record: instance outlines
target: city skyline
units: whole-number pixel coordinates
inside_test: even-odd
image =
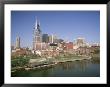
[[[100,40],[100,11],[12,11],[11,14],[11,34],[12,42],[11,40],[12,45],[15,45],[15,41],[17,36],[20,36],[21,40],[21,46],[24,47],[32,47],[33,31],[34,26],[37,18],[40,23],[40,27],[43,35],[44,34],[55,35],[60,39],[62,39],[67,40],[72,42],[79,37],[83,37],[85,38],[87,42],[91,43],[98,42],[99,44]]]

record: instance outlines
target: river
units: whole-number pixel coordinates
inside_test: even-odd
[[[48,68],[41,69],[31,70],[25,71],[27,70],[20,70],[15,72],[11,74],[13,78],[14,77],[99,77],[100,75],[100,62],[96,62],[91,60],[83,60],[79,61],[75,61],[71,62],[60,63],[52,67]]]

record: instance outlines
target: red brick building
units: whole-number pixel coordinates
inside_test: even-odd
[[[74,49],[73,48],[73,42],[68,42],[70,43],[65,43],[66,50]]]

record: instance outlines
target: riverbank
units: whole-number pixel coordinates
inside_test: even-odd
[[[71,62],[59,63],[55,65],[50,67],[46,67],[37,69],[25,70],[21,69],[23,70],[18,70],[15,72],[11,73],[11,77],[99,77],[100,75],[100,63],[93,62],[91,61],[92,59],[88,60],[75,61]]]
[[[70,62],[74,61],[87,60],[91,59],[93,57],[87,56],[83,56],[79,55],[81,56],[76,56],[68,58],[62,57],[64,58],[58,58],[60,57],[56,58],[53,58],[47,59],[39,63],[38,60],[33,61],[35,62],[29,63],[29,64],[22,67],[15,67],[11,69],[11,72],[15,72],[17,70],[25,70],[38,69],[42,69],[48,67],[46,68],[52,67],[59,63]],[[41,59],[40,58],[40,60],[41,60]]]

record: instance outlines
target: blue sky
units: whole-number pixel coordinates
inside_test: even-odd
[[[35,22],[37,18],[40,22],[41,28],[42,33],[53,34],[57,36],[57,37],[65,40],[72,41],[73,43],[74,39],[75,39],[79,37],[83,37],[85,38],[87,42],[92,43],[96,42],[100,42],[100,11],[12,11],[11,14],[11,41],[12,45],[15,45],[16,37],[19,36],[20,36],[21,40],[21,46],[24,47],[32,47],[33,30],[35,23]]]

